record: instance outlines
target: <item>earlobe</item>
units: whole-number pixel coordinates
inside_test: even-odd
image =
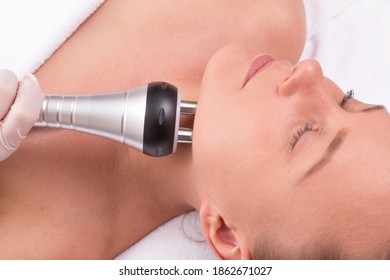
[[[215,255],[220,259],[249,259],[249,254],[246,249],[245,245],[240,243],[237,235],[232,228],[227,225],[223,217],[219,212],[217,208],[210,202],[207,201],[202,203],[200,210],[200,216],[201,226],[204,234],[209,245],[212,249]]]

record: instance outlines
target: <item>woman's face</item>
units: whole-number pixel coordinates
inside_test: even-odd
[[[303,61],[294,66],[286,61],[274,61],[250,48],[236,44],[227,46],[216,53],[207,66],[203,81],[194,128],[193,152],[198,184],[202,191],[203,198],[212,201],[223,215],[226,222],[238,231],[245,233],[252,247],[266,244],[271,247],[283,249],[279,255],[284,258],[299,257],[319,246],[335,248],[345,258],[376,258],[386,256],[390,237],[390,117],[384,108],[345,98],[343,91],[323,75],[320,65],[312,60]]]

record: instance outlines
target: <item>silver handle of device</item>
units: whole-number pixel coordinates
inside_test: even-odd
[[[122,143],[151,156],[163,156],[176,152],[177,143],[192,143],[192,128],[179,128],[180,114],[194,115],[196,111],[196,102],[181,101],[180,92],[172,85],[162,82],[155,82],[144,86],[122,92],[115,93],[84,95],[45,95],[40,115],[34,126],[41,127],[63,128],[87,133],[107,138]]]

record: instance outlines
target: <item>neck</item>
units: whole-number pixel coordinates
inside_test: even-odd
[[[143,196],[148,200],[144,203],[152,203],[155,207],[156,211],[156,215],[161,215],[161,219],[169,219],[173,217],[198,208],[199,200],[198,195],[193,178],[192,155],[192,149],[191,144],[178,144],[177,150],[174,154],[160,158],[155,158],[132,152],[131,158],[137,162],[137,174],[135,177],[141,187],[142,185],[142,191],[148,192]],[[200,86],[200,82],[194,80],[172,79],[167,78],[166,81],[178,87],[182,94],[182,100],[196,101]],[[193,118],[182,118],[180,122],[180,126],[187,127],[192,127]],[[135,160],[134,156],[138,157]]]
[[[160,193],[162,197],[166,197],[164,204],[172,206],[177,205],[178,209],[185,209],[185,212],[194,209],[198,209],[199,199],[199,195],[194,183],[192,160],[192,144],[178,144],[176,153],[163,159],[162,160],[162,165],[158,172],[155,175],[154,182],[159,182],[153,185],[158,186],[156,192]],[[182,100],[193,101],[197,101],[198,95],[200,88],[200,83],[201,77],[192,76],[191,79],[187,77],[169,79],[168,81],[178,87],[182,95]],[[182,117],[180,121],[180,127],[193,128],[193,117],[187,118]]]

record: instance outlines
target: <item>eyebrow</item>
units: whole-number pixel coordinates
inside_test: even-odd
[[[322,156],[320,160],[315,163],[311,168],[310,167],[306,173],[305,173],[300,181],[304,180],[323,167],[329,161],[332,156],[342,144],[347,134],[347,129],[342,129],[337,132],[337,133],[326,149]]]
[[[359,112],[370,112],[380,110],[386,110],[386,107],[382,105],[376,105],[362,110]]]

